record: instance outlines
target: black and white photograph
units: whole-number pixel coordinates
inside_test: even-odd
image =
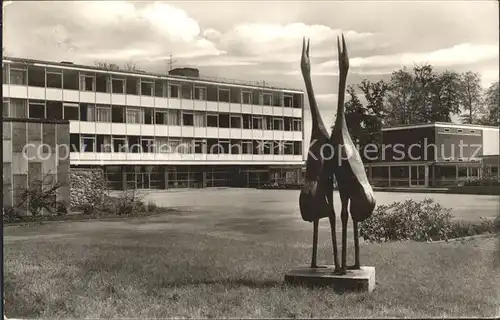
[[[2,1],[2,209],[2,275],[0,303],[4,320],[37,319],[289,319],[500,318],[500,171],[499,2],[494,0],[318,1],[201,1],[14,1]]]

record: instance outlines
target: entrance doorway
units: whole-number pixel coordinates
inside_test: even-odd
[[[410,176],[409,183],[410,187],[427,187],[428,183],[428,177],[427,179],[428,173],[428,167],[424,165],[410,165]]]

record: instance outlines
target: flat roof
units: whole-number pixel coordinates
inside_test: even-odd
[[[392,127],[387,127],[380,129],[383,131],[388,131],[419,128],[432,127],[445,127],[468,128],[476,128],[497,130],[500,129],[496,126],[491,126],[472,124],[461,124],[455,123],[439,122],[436,122],[432,123],[410,124],[409,124],[390,126]]]
[[[138,76],[152,78],[157,78],[169,80],[173,80],[211,84],[222,84],[233,87],[245,87],[251,89],[256,89],[274,91],[281,91],[300,94],[304,94],[304,90],[293,88],[288,88],[273,86],[265,82],[251,81],[232,79],[199,76],[201,77],[190,77],[175,75],[167,75],[137,70],[132,71],[120,70],[111,70],[95,66],[92,66],[77,64],[70,62],[60,62],[14,57],[3,57],[2,63],[19,63],[28,64],[45,67],[54,67],[62,69],[66,69],[84,71],[91,71],[110,74],[115,74],[125,76]]]

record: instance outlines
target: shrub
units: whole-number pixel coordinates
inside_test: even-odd
[[[150,200],[147,204],[146,208],[148,212],[156,212],[158,209],[158,207],[155,202],[151,201]]]
[[[491,176],[484,176],[486,177],[478,178],[472,178],[464,180],[460,185],[461,186],[500,186],[500,182],[497,177]]]
[[[43,208],[52,214],[55,210],[57,214],[61,210],[58,206],[62,205],[57,201],[57,192],[59,188],[63,186],[63,184],[59,182],[53,182],[51,176],[47,174],[43,179],[37,179],[31,182],[29,187],[22,190],[18,206],[18,210],[25,208],[35,217],[41,215]]]
[[[142,197],[133,189],[129,189],[131,190],[126,190],[117,197],[115,201],[115,213],[118,215],[128,215],[132,214],[136,210],[141,212],[145,212],[144,211],[145,206],[141,199]]]
[[[17,208],[11,206],[7,206],[3,208],[3,221],[8,223],[11,222],[17,222],[22,220],[22,215]]]
[[[419,202],[412,200],[407,200],[403,202],[395,202],[389,205],[380,205],[368,219],[360,223],[360,235],[367,241],[379,242],[405,240],[426,241],[447,239],[452,229],[452,219],[451,210],[443,207],[439,203],[435,203],[433,199],[426,199]]]
[[[453,223],[453,224],[448,237],[451,238],[458,238],[477,235],[482,234],[491,233],[495,233],[495,222],[489,219],[481,218],[481,222],[476,224],[472,223],[467,223],[457,222]]]

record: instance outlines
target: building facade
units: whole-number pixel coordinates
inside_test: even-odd
[[[133,72],[103,69],[64,62],[53,62],[12,58],[3,58],[3,116],[24,119],[69,120],[70,166],[101,167],[105,171],[110,187],[117,189],[127,188],[156,189],[187,187],[213,187],[226,186],[253,187],[272,181],[299,180],[303,163],[303,92],[299,90],[266,87],[247,83],[239,83],[201,78],[192,70],[177,70],[168,75],[158,75],[137,71]]]
[[[69,122],[62,120],[52,120],[3,118],[3,134],[2,138],[3,148],[3,200],[4,208],[11,207],[18,207],[21,203],[23,193],[28,189],[42,187],[45,191],[58,182],[60,186],[56,191],[56,201],[61,202],[67,209],[70,203],[69,168],[69,157],[65,154],[66,148],[62,148],[56,152],[48,152],[50,148],[56,149],[56,145],[69,145]],[[25,145],[30,145],[34,147],[27,149]]]
[[[498,159],[499,149],[499,131],[498,127],[456,124],[452,123],[431,123],[427,124],[399,126],[382,129],[382,144],[377,161],[366,164],[368,175],[372,182],[376,186],[415,187],[436,187],[453,185],[461,180],[481,177],[485,174],[498,174],[498,163],[491,159]]]

